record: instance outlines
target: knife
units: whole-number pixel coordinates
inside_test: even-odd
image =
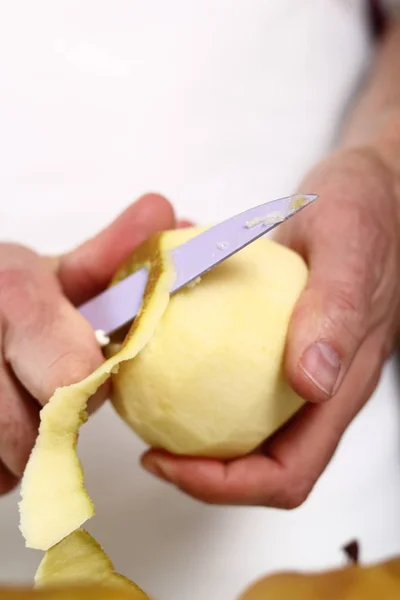
[[[171,256],[176,274],[176,278],[171,290],[171,294],[176,292],[231,256],[294,215],[310,204],[318,197],[314,194],[297,194],[268,202],[252,208],[230,218],[203,232],[171,251]],[[78,310],[89,322],[95,330],[100,343],[107,343],[106,337],[134,319],[140,309],[147,281],[148,273],[147,269],[143,268],[81,305]]]

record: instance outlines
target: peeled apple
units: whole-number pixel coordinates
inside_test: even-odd
[[[173,453],[228,459],[240,456],[253,450],[297,411],[303,402],[290,387],[283,374],[282,361],[288,325],[294,305],[307,281],[307,268],[298,254],[273,241],[261,238],[209,272],[195,284],[172,296],[166,310],[146,347],[132,360],[122,363],[117,373],[112,375],[113,387],[112,402],[119,414],[147,444],[155,448],[162,448]],[[160,241],[163,251],[172,249],[200,232],[197,228],[187,230],[171,231],[161,235]],[[114,282],[136,270],[138,261],[134,255],[116,275]],[[115,343],[110,350],[119,350]]]

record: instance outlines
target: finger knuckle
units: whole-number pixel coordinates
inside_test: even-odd
[[[5,495],[13,491],[17,486],[20,480],[7,472],[0,471],[0,495]],[[4,469],[0,465],[0,469]]]
[[[0,269],[0,295],[2,298],[7,297],[13,298],[18,295],[28,287],[29,283],[29,274],[22,267],[9,267],[5,266]]]
[[[4,294],[8,292],[20,291],[28,286],[31,278],[30,275],[33,271],[33,267],[39,259],[31,250],[17,244],[0,244],[0,294]]]
[[[282,501],[280,507],[286,510],[293,510],[300,507],[306,501],[308,497],[308,493],[300,493],[302,494],[290,492]]]
[[[37,286],[35,282],[34,275],[31,270],[21,267],[15,267],[0,269],[0,310],[6,322],[26,326],[26,334],[29,334],[29,324],[37,323],[42,324],[44,318],[48,313],[43,304],[38,299]]]
[[[46,403],[54,393],[56,389],[82,381],[92,373],[99,364],[98,358],[84,351],[74,350],[71,349],[62,353],[52,362],[48,366],[43,373],[41,381],[38,387],[37,398],[42,404]]]
[[[341,312],[359,316],[361,312],[361,304],[358,293],[354,289],[349,286],[344,284],[339,284],[333,292],[332,299],[336,306]]]
[[[219,495],[214,495],[200,490],[192,491],[188,490],[183,486],[176,486],[180,491],[190,495],[198,502],[207,506],[212,506],[214,505],[223,504],[223,500],[221,499]]]
[[[229,504],[229,495],[224,485],[214,485],[206,481],[202,480],[193,481],[193,480],[186,477],[178,471],[175,475],[174,480],[174,484],[177,489],[195,499],[202,504],[211,506],[214,505],[218,505]]]
[[[6,459],[7,466],[15,477],[21,478],[23,474],[35,441],[37,430],[33,433],[30,431],[25,432],[24,430],[29,429],[22,424],[15,423],[10,428],[6,439],[2,440],[3,450],[6,454]]]
[[[21,389],[14,385],[6,370],[1,365],[0,370],[0,449],[1,459],[6,468],[11,472],[13,476],[21,477],[24,470],[37,435],[39,420],[38,410],[31,398]]]
[[[299,478],[295,478],[291,483],[280,495],[276,500],[275,505],[277,508],[281,508],[287,510],[292,510],[298,508],[306,502],[311,492],[313,486],[307,479]]]
[[[51,274],[42,259],[29,249],[15,245],[0,245],[0,311],[8,323],[22,323],[26,324],[40,323],[42,318],[49,314],[49,305],[51,305],[59,290],[59,285],[56,278]]]
[[[332,292],[329,299],[330,307],[327,314],[325,325],[326,328],[334,330],[339,328],[346,333],[347,337],[354,343],[357,343],[364,337],[367,326],[367,315],[366,304],[358,292],[356,287],[345,284],[341,284]]]

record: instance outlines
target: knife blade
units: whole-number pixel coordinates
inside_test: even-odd
[[[208,229],[171,251],[171,256],[176,274],[176,278],[171,290],[172,294],[183,288],[214,267],[302,210],[318,197],[314,194],[296,194],[265,203],[242,212]],[[135,318],[140,308],[148,277],[147,269],[143,268],[78,307],[79,312],[87,319],[95,331],[106,337]]]

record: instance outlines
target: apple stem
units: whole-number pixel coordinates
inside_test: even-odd
[[[353,540],[345,546],[343,547],[343,551],[344,551],[350,563],[355,564],[359,564],[359,544],[357,540]]]

